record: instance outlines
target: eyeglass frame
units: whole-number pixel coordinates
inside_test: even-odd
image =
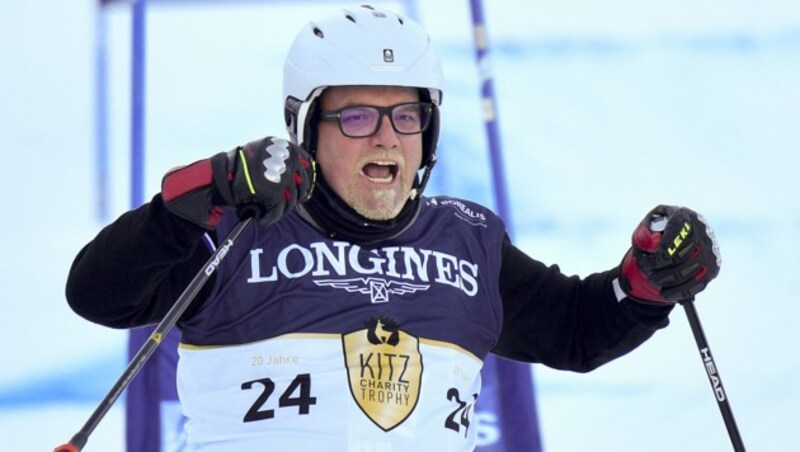
[[[424,133],[430,125],[437,105],[431,102],[415,101],[417,102],[405,102],[388,106],[382,107],[371,105],[352,105],[329,111],[323,111],[319,113],[319,120],[327,122],[335,121],[341,133],[345,136],[351,138],[365,138],[373,136],[379,131],[382,125],[382,120],[384,116],[388,116],[393,130],[400,135],[414,135]],[[346,110],[355,108],[368,108],[378,111],[378,118],[376,122],[374,130],[370,133],[365,135],[351,135],[345,132],[341,120],[341,114]],[[405,132],[398,130],[392,112],[396,108],[408,105],[419,105],[427,116],[425,121],[421,126],[419,131],[411,132]]]

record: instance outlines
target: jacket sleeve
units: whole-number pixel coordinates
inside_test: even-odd
[[[76,313],[90,321],[114,328],[128,328],[156,323],[164,316],[211,254],[208,248],[203,242],[204,229],[180,218],[167,211],[159,193],[149,203],[126,213],[105,228],[77,254],[69,273],[66,288],[66,297],[70,306]],[[189,316],[207,295],[214,282],[210,279],[184,314]]]
[[[674,305],[637,302],[626,298],[618,302],[612,287],[612,281],[618,274],[617,268],[583,278],[563,275],[557,265],[547,266],[531,258],[513,245],[506,237],[503,247],[500,280],[500,292],[503,303],[503,330],[493,353],[514,360],[540,363],[556,369],[587,372],[631,351],[653,335],[656,330],[668,325],[668,316]]]

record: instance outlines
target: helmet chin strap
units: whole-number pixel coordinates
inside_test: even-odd
[[[413,200],[422,194],[429,180],[431,172],[436,162],[436,156],[435,151],[431,156],[430,160],[425,167],[421,181],[417,187],[412,188],[409,199]]]

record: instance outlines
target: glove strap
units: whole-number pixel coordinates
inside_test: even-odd
[[[211,159],[212,172],[214,191],[214,204],[225,206],[235,206],[235,202],[231,186],[231,182],[233,178],[233,167],[237,151],[241,148],[237,148],[227,153],[223,152],[214,155]]]

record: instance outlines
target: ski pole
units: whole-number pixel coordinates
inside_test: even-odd
[[[728,398],[723,386],[718,370],[700,322],[694,303],[694,297],[680,303],[684,309],[690,325],[707,374],[735,452],[745,452],[745,448],[732,412]],[[650,226],[651,231],[664,233],[669,218],[660,215],[651,219]]]
[[[745,448],[736,423],[727,395],[722,384],[721,378],[704,333],[694,303],[694,299],[692,298],[681,303],[686,313],[689,322],[708,377],[735,452],[744,452]]]
[[[55,448],[53,452],[80,452],[86,444],[89,437],[122,393],[129,385],[160,344],[162,340],[195,298],[208,279],[213,275],[235,242],[252,221],[252,216],[245,216],[238,221],[207,261],[203,267],[194,277],[174,304],[155,328],[153,332],[142,346],[115,383],[81,429],[65,444]]]

